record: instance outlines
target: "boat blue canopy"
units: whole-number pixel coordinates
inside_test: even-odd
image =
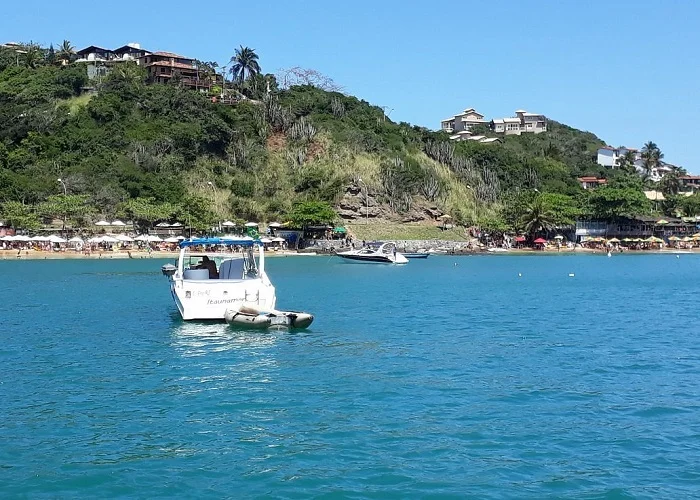
[[[251,247],[255,244],[262,244],[259,240],[250,238],[238,237],[240,238],[214,237],[210,237],[208,238],[195,238],[181,241],[179,245],[182,248],[191,246],[210,245],[236,245],[246,247]]]

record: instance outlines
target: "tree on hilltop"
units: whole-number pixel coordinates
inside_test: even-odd
[[[643,167],[647,175],[650,175],[652,170],[660,165],[662,158],[663,160],[664,155],[656,144],[651,141],[646,142],[642,149],[642,153]]]
[[[255,52],[255,50],[241,45],[240,48],[236,49],[234,56],[229,60],[233,65],[230,71],[232,76],[237,82],[242,83],[251,76],[260,73],[261,70],[258,61],[258,56]]]
[[[58,49],[57,56],[58,60],[62,61],[66,63],[70,62],[72,58],[75,53],[75,49],[72,45],[70,41],[64,39]]]

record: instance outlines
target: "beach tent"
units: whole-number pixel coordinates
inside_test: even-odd
[[[101,238],[101,242],[106,243],[118,243],[121,241],[120,240],[116,238],[111,236],[106,235]]]
[[[105,220],[101,220],[97,222],[96,221],[95,226],[108,226],[111,224]]]
[[[82,245],[84,242],[82,238],[78,237],[74,237],[68,240],[69,243],[80,244]]]
[[[115,240],[116,239],[122,242],[132,242],[135,240],[127,235],[122,234],[115,236]]]
[[[67,240],[59,236],[55,235],[51,235],[46,239],[52,243],[65,243],[68,241]]]
[[[111,226],[125,226],[127,225],[123,222],[119,220],[116,220],[111,223]]]
[[[179,222],[176,222],[172,224],[171,227],[182,227],[183,225],[183,224]]]
[[[223,222],[222,225],[222,226],[227,227],[233,227],[237,225],[233,222],[226,220],[228,221]]]
[[[49,241],[49,238],[45,236],[38,235],[31,238],[31,241],[37,241],[42,242]]]
[[[245,227],[257,227],[259,224],[255,222],[246,222],[245,225]]]
[[[31,241],[31,239],[29,236],[23,235],[15,235],[12,241],[27,242]]]

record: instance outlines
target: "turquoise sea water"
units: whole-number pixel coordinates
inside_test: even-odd
[[[588,256],[511,256],[433,257],[401,267],[344,263],[323,256],[268,259],[268,272],[277,286],[279,307],[311,311],[317,318],[309,332],[235,332],[224,325],[184,323],[178,318],[157,260],[51,261],[0,262],[0,367],[0,495],[4,497],[214,497],[351,498],[468,497],[686,498],[700,496],[700,326],[698,302],[699,256],[690,255]]]

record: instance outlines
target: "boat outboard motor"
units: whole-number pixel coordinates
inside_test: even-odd
[[[161,270],[163,275],[169,277],[169,278],[173,276],[176,272],[177,271],[177,267],[172,264],[167,264],[162,266]]]

